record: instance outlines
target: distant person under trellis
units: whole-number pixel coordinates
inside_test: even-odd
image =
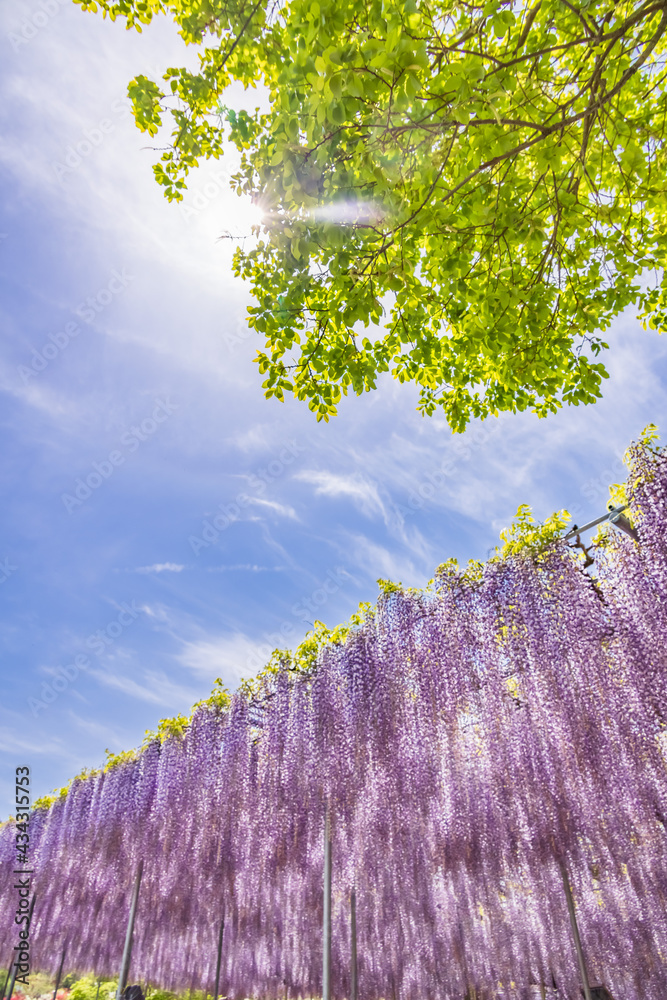
[[[122,1000],[145,1000],[144,995],[139,985],[132,985],[126,987],[122,994]]]

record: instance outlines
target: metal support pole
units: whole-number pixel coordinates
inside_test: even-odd
[[[13,992],[15,982],[16,974],[16,964],[14,959],[14,964],[10,964],[10,976],[9,989],[7,995],[8,1000],[12,1000],[11,999]]]
[[[64,946],[63,949],[59,966],[56,978],[54,992],[53,996],[53,1000],[56,1000],[57,993],[61,980],[65,957],[66,951],[66,946]]]
[[[101,982],[99,978],[98,980],[97,985],[96,997],[95,1000],[99,1000],[99,994]]]
[[[10,973],[13,957],[12,953],[8,967],[2,992],[0,995],[0,1000],[4,1000],[6,990],[10,975]]]
[[[563,540],[567,541],[571,538],[592,528],[605,521],[611,521],[616,524],[616,516],[621,515],[628,505],[626,504],[618,507],[610,507],[607,513],[581,527],[573,526],[569,533],[563,536]]]
[[[356,891],[353,887],[351,894],[351,899],[350,903],[351,907],[351,995],[350,1000],[358,1000],[358,981],[357,958],[357,936],[356,913]]]
[[[137,904],[143,868],[143,859],[139,863],[135,883],[131,904],[124,948],[116,995],[116,1000],[120,1000],[126,985],[129,972],[131,956],[133,935]]]
[[[218,942],[217,955],[215,982],[213,1000],[218,1000],[220,981],[221,961],[224,927],[224,913],[221,920]]]
[[[323,987],[322,1000],[331,1000],[331,842],[330,809],[328,804],[325,823],[324,862],[324,875],[323,936]]]
[[[592,998],[580,935],[576,917],[575,907],[566,867],[564,863],[560,861],[560,866],[572,932],[575,944],[581,980],[582,982],[585,1000],[592,1000]]]
[[[12,1000],[12,994],[14,991],[14,984],[16,981],[16,962],[13,963],[15,964],[10,966],[11,972],[12,973],[9,979],[9,989],[7,992],[7,1000]]]

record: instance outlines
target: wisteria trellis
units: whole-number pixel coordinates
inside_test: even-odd
[[[321,996],[323,827],[327,804],[331,810],[333,850],[332,997],[350,996],[349,893],[356,888],[359,1000],[529,996],[542,984],[573,1000],[581,995],[560,866],[568,868],[592,981],[604,982],[620,1000],[662,1000],[667,994],[667,683],[667,457],[638,445],[628,489],[641,544],[613,532],[598,554],[595,583],[566,544],[555,543],[538,558],[519,557],[487,564],[477,580],[453,570],[440,573],[430,591],[390,593],[343,645],[326,646],[311,679],[279,674],[260,727],[244,696],[236,695],[228,713],[205,707],[196,712],[184,736],[153,743],[135,760],[74,783],[66,797],[31,817],[37,902],[33,935],[35,964],[53,971],[66,944],[69,967],[107,975],[118,971],[132,886],[139,859],[144,861],[131,976],[170,988],[213,989],[220,915],[226,916],[220,989],[230,997]],[[0,831],[0,942],[11,941],[13,830],[10,823]]]

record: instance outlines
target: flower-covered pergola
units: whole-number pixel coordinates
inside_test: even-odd
[[[427,590],[388,592],[342,642],[326,645],[308,676],[281,669],[261,702],[236,693],[229,708],[201,705],[182,735],[151,743],[133,759],[73,783],[66,795],[30,819],[36,900],[31,940],[35,965],[54,971],[66,947],[67,967],[102,975],[118,972],[135,874],[143,861],[130,978],[168,987],[213,990],[220,923],[224,915],[220,992],[232,998],[322,996],[324,828],[329,816],[332,851],[331,995],[340,999],[352,996],[350,894],[355,893],[359,1000],[420,1000],[539,996],[580,997],[580,977],[567,902],[570,890],[591,982],[604,983],[618,1000],[663,1000],[667,990],[667,457],[643,444],[633,450],[627,498],[640,543],[609,529],[590,578],[577,554],[561,541],[461,572],[446,564]],[[0,942],[12,942],[14,831],[11,823],[0,829]]]

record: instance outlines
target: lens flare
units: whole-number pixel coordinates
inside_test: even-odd
[[[380,205],[369,201],[338,201],[316,207],[309,212],[310,217],[317,221],[324,221],[347,225],[373,226],[381,222],[385,214]]]

